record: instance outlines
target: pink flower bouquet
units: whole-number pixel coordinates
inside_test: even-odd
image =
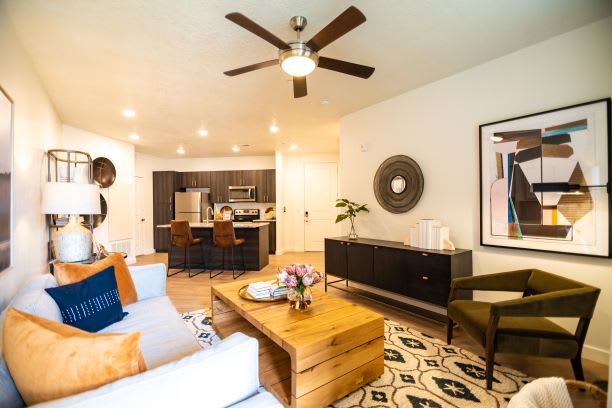
[[[294,263],[280,270],[277,276],[279,282],[286,285],[289,290],[288,297],[292,308],[301,309],[305,309],[310,305],[312,298],[311,287],[322,280],[322,274],[314,269],[313,265],[307,264],[298,264]]]

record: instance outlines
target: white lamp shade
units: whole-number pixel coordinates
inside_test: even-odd
[[[100,190],[98,185],[94,184],[87,184],[64,182],[48,182],[43,185],[42,206],[42,214],[65,214],[69,215],[76,214],[100,214],[101,210],[100,205]]]

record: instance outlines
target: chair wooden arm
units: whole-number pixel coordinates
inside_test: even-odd
[[[581,287],[583,288],[569,289],[546,293],[510,300],[494,303],[491,307],[491,314],[499,316],[518,316],[563,317],[591,318],[601,289],[590,287]]]

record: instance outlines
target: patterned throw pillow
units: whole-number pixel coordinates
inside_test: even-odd
[[[96,332],[116,322],[121,321],[127,313],[124,314],[119,296],[114,267],[111,266],[79,282],[52,288],[45,289],[55,301],[59,307],[64,323],[89,332]]]

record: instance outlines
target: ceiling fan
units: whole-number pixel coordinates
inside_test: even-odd
[[[225,75],[234,76],[267,67],[279,64],[284,72],[293,77],[294,98],[299,98],[307,95],[306,76],[318,67],[366,79],[371,76],[375,68],[341,60],[325,57],[318,54],[323,48],[366,21],[365,15],[355,7],[351,6],[308,41],[301,40],[300,34],[307,25],[307,19],[302,16],[295,16],[291,18],[290,25],[297,33],[297,40],[285,42],[259,25],[240,13],[230,13],[224,17],[277,47],[279,51],[279,58],[254,64],[224,72]]]

